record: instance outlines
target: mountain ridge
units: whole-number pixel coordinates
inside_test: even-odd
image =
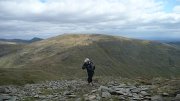
[[[7,42],[17,44],[22,44],[33,43],[34,42],[43,40],[43,39],[36,37],[33,38],[29,40],[19,39],[0,39],[0,42],[2,42],[6,43],[4,42],[9,43]]]
[[[93,34],[74,34],[66,35],[67,34],[32,43],[25,46],[15,54],[7,55],[6,57],[0,58],[0,69],[9,69],[13,68],[14,71],[18,70],[22,76],[25,72],[27,76],[20,79],[38,79],[42,80],[41,75],[48,75],[50,76],[45,78],[62,78],[81,77],[86,74],[81,70],[81,66],[85,58],[88,57],[94,61],[97,67],[95,73],[96,76],[103,76],[126,77],[149,77],[147,78],[156,77],[179,77],[180,67],[180,51],[179,49],[168,44],[152,41],[140,40],[114,36],[107,35]],[[41,71],[38,73],[37,75],[37,71]],[[35,71],[31,72],[28,71]]]

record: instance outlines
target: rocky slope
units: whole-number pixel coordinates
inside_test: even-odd
[[[173,101],[179,101],[180,99],[180,92],[171,92],[164,91],[163,92],[161,87],[163,87],[166,85],[160,85],[156,83],[152,84],[146,84],[127,82],[121,82],[113,80],[105,83],[95,81],[93,86],[88,85],[85,81],[80,79],[75,79],[77,80],[68,80],[48,81],[35,84],[27,84],[23,86],[15,86],[11,85],[7,86],[0,86],[0,101],[8,100],[9,101],[61,101]],[[178,91],[178,88],[174,87],[175,88],[168,87],[172,90],[176,88],[177,91]],[[161,91],[162,92],[157,92],[157,91]]]

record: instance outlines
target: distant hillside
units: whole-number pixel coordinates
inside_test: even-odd
[[[30,40],[27,41],[30,43],[31,43],[43,40],[43,39],[35,37]]]
[[[180,42],[178,41],[176,42],[168,42],[168,44],[179,47],[180,49]]]
[[[21,44],[26,43],[30,43],[43,40],[43,39],[35,37],[30,40],[26,40],[18,39],[0,39],[0,42],[11,42]]]
[[[14,42],[8,42],[0,41],[0,58],[7,55],[16,53],[17,51],[21,50],[24,45],[22,44],[18,44]]]
[[[91,35],[62,35],[44,40],[30,44],[25,46],[19,51],[13,54],[0,58],[0,68],[1,73],[6,76],[1,76],[1,78],[6,79],[10,79],[15,80],[10,76],[9,78],[8,72],[19,80],[34,80],[50,78],[54,78],[79,77],[83,77],[86,73],[81,68],[84,59],[87,57],[91,58],[96,64],[96,70],[95,75],[97,76],[132,77],[180,77],[180,49],[167,44],[157,42],[141,40],[132,39],[121,37],[112,36],[104,35]],[[15,68],[13,69],[7,69],[9,68]]]

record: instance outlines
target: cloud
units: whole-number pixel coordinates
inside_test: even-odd
[[[150,35],[161,36],[165,35],[167,36],[176,35],[180,37],[179,29],[180,27],[180,6],[176,5],[173,9],[173,11],[168,13],[164,11],[165,3],[160,0],[159,1],[155,0],[1,0],[0,3],[0,37],[3,37],[7,35],[16,36],[21,38],[25,36],[30,37],[36,36],[43,37],[50,37],[59,34],[72,32],[77,33],[108,33],[128,36],[133,37],[138,36],[145,37]],[[134,34],[139,33],[141,34]],[[176,34],[179,33],[179,35]]]
[[[174,12],[176,13],[180,13],[180,6],[175,6],[173,9]]]

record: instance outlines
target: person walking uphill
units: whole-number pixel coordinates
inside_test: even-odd
[[[84,63],[82,67],[82,69],[86,69],[87,70],[88,78],[87,77],[88,84],[89,84],[93,85],[92,80],[92,78],[94,74],[95,67],[92,61],[91,62],[89,58],[86,58],[84,61]]]

